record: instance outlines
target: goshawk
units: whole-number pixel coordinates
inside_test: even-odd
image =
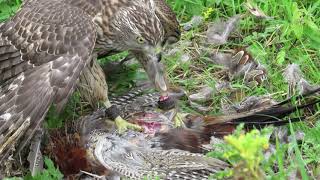
[[[103,50],[127,51],[137,55],[138,59],[157,88],[164,94],[168,91],[159,59],[165,36],[165,30],[161,22],[161,17],[156,15],[156,1],[150,0],[70,0],[26,0],[16,15],[0,26],[0,157],[0,161],[15,144],[19,140],[23,139],[21,147],[25,145],[32,136],[35,129],[40,126],[51,104],[55,104],[56,109],[60,111],[73,91],[77,80],[85,67],[95,60],[96,52]],[[120,129],[124,130],[128,128],[139,129],[140,127],[129,123],[122,119],[107,98],[104,104]]]

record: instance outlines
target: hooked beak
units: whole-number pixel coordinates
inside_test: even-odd
[[[164,68],[161,62],[161,54],[156,54],[154,55],[149,55],[148,58],[147,65],[145,68],[146,72],[148,75],[148,76],[153,82],[156,88],[162,93],[168,92],[167,91],[168,89],[167,84],[165,80]]]
[[[158,51],[154,50],[153,51],[146,53],[137,53],[139,54],[135,53],[138,57],[137,58],[143,66],[149,78],[153,83],[158,91],[160,91],[161,95],[167,95],[168,88],[165,78],[164,68],[161,62],[160,62],[162,57],[161,52],[162,51]]]

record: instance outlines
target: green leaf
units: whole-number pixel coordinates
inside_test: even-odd
[[[276,58],[276,62],[280,65],[283,65],[285,61],[286,53],[286,51],[285,50],[281,50],[278,54]]]
[[[33,177],[30,173],[24,177],[24,180],[58,180],[63,179],[63,174],[58,170],[60,169],[55,168],[54,164],[51,159],[50,159],[47,157],[46,156],[44,160],[46,167],[46,169],[45,169],[41,172],[38,173],[34,176]]]
[[[292,29],[294,33],[295,34],[297,39],[301,39],[301,38],[303,35],[303,30],[304,32],[302,17],[303,16],[301,11],[298,6],[296,2],[294,4],[293,2],[292,9]]]
[[[305,36],[309,39],[311,43],[310,43],[313,48],[318,49],[320,48],[320,28],[312,21],[310,20],[306,22],[305,29]]]
[[[296,139],[294,135],[293,137],[292,135],[293,139],[291,143],[294,145],[295,159],[297,163],[298,168],[300,172],[301,176],[303,180],[307,180],[309,179],[308,177],[308,173],[305,167],[306,165],[303,158],[302,154],[300,150]],[[295,134],[294,130],[293,129],[292,123],[289,124],[291,134]]]

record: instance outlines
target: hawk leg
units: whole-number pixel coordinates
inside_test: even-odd
[[[108,89],[106,81],[105,75],[101,67],[94,58],[91,63],[84,69],[80,77],[78,85],[78,89],[81,97],[91,105],[94,109],[98,109],[98,102],[102,102],[107,109],[106,111],[108,118],[114,120],[117,127],[120,133],[121,133],[129,129],[138,130],[143,129],[139,126],[128,122],[121,117],[119,111],[116,107],[111,104],[108,98]]]
[[[183,115],[181,113],[177,112],[174,118],[174,123],[175,127],[185,127],[184,120],[183,119]]]
[[[130,123],[123,119],[120,115],[120,113],[117,107],[111,104],[108,99],[104,102],[105,107],[107,108],[106,111],[107,116],[113,120],[114,120],[117,127],[118,132],[121,133],[122,133],[128,130],[129,129],[141,131],[142,129],[143,128],[138,125]]]

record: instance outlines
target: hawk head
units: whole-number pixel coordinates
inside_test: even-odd
[[[151,81],[153,81],[157,89],[161,92],[167,92],[167,86],[165,80],[161,63],[160,64],[162,47],[164,39],[164,29],[158,17],[156,16],[154,6],[151,2],[144,5],[134,5],[120,9],[112,19],[110,30],[113,35],[109,38],[112,42],[113,47],[120,51],[128,51],[134,55],[142,65],[147,73]]]

